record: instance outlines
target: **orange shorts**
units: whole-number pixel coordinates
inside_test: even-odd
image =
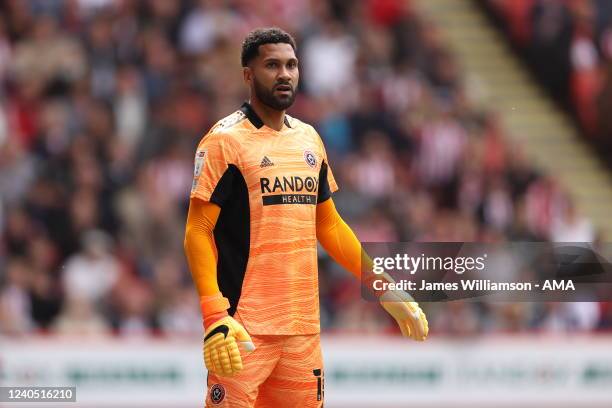
[[[319,334],[311,335],[279,336],[251,336],[256,348],[253,352],[245,355],[242,351],[243,361],[243,371],[232,377],[208,376],[208,390],[205,407],[258,408],[271,408],[296,407],[309,408],[322,407],[324,391],[323,366]]]

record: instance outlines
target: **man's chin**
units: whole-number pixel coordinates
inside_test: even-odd
[[[283,97],[275,97],[273,101],[269,101],[272,102],[267,105],[272,108],[278,110],[285,110],[292,106],[295,98],[294,98],[292,94],[291,96]]]

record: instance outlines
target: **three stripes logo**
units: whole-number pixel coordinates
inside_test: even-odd
[[[262,168],[267,167],[274,166],[274,163],[266,156],[264,156],[261,162],[260,167]]]

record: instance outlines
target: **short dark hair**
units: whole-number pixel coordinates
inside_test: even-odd
[[[269,28],[261,28],[253,30],[247,35],[242,44],[241,61],[243,67],[247,67],[251,60],[258,56],[259,46],[266,44],[270,44],[285,43],[291,45],[295,53],[297,47],[294,39],[290,34],[279,28],[275,27]]]

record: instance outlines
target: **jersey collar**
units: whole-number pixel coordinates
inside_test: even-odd
[[[258,129],[264,126],[264,124],[260,117],[257,114],[249,103],[245,101],[240,108],[240,111],[242,111],[250,122]],[[288,120],[287,115],[285,115],[284,119],[284,123],[288,128],[292,128]]]

